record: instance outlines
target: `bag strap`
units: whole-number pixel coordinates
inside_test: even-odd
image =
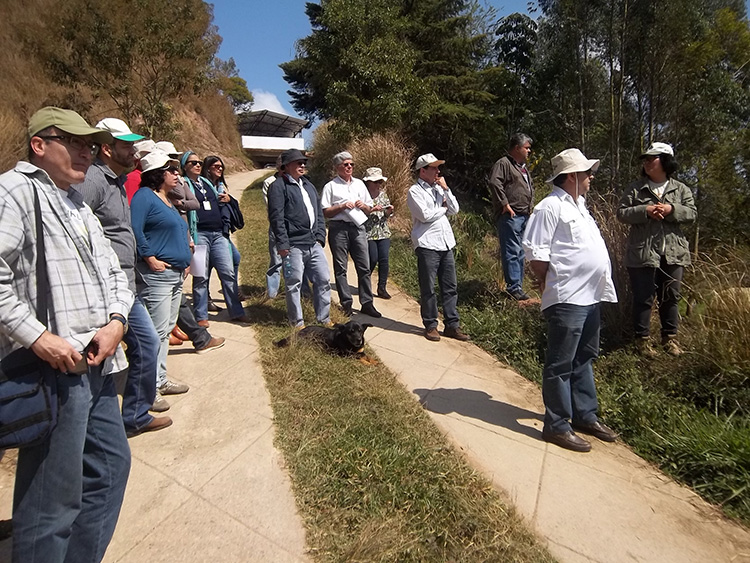
[[[48,297],[49,285],[46,266],[44,238],[41,209],[38,190],[34,188],[34,200],[35,218],[37,238],[36,242],[37,252],[36,270],[37,286],[37,318],[43,325],[47,326],[48,320]]]

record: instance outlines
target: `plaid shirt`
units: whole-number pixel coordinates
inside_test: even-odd
[[[108,324],[110,314],[118,313],[127,317],[134,297],[125,276],[99,222],[74,188],[69,190],[68,197],[76,206],[88,232],[88,238],[74,227],[69,215],[70,209],[63,199],[63,195],[44,170],[21,160],[13,170],[0,175],[0,357],[4,357],[19,346],[30,347],[45,330],[64,338],[79,352],[83,351],[99,329]],[[36,319],[37,288],[34,189],[39,193],[45,241],[45,259],[49,282],[49,317],[47,328]],[[111,373],[127,366],[120,347],[113,363],[109,358],[102,373]]]

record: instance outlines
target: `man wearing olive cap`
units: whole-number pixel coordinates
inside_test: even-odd
[[[579,149],[567,149],[552,158],[553,175],[546,182],[553,184],[553,191],[537,205],[529,220],[523,239],[526,257],[542,291],[541,306],[547,322],[547,349],[543,371],[542,391],[545,409],[542,439],[566,449],[581,452],[591,451],[591,444],[576,434],[574,429],[608,442],[615,442],[616,434],[597,419],[598,404],[592,362],[599,354],[600,302],[617,302],[617,297],[611,275],[611,265],[606,245],[594,220],[587,209],[584,197],[590,189],[591,179],[599,167],[599,160],[586,158]]]
[[[29,162],[22,161],[0,177],[0,358],[22,346],[31,349],[35,354],[61,372],[57,379],[60,402],[57,426],[42,444],[19,449],[13,505],[13,562],[18,563],[78,561],[100,561],[114,532],[130,468],[130,453],[120,413],[112,373],[126,366],[120,345],[133,299],[127,280],[98,220],[71,186],[83,181],[97,143],[113,143],[111,133],[90,127],[80,115],[68,110],[47,106],[33,115],[29,124]],[[48,323],[44,324],[36,319],[37,287],[36,262],[44,259],[49,280]],[[34,202],[35,191],[39,196],[45,241],[45,257],[37,256]]]

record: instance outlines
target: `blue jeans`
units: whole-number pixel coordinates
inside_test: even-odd
[[[60,403],[58,423],[49,438],[40,445],[19,449],[13,504],[13,563],[27,563],[98,562],[102,560],[117,523],[130,469],[130,452],[121,417],[114,381],[111,375],[102,377],[100,367],[92,367],[87,375],[59,375],[58,388]]]
[[[160,347],[160,340],[150,316],[142,301],[136,297],[128,317],[128,330],[122,338],[127,347],[126,352],[129,366],[123,394],[122,417],[126,430],[137,430],[149,424],[153,418],[148,412],[155,400],[158,358]]]
[[[435,292],[435,279],[437,275],[441,293],[443,306],[444,326],[450,328],[459,328],[459,316],[457,308],[457,282],[453,250],[437,251],[418,247],[416,251],[418,263],[418,275],[420,290],[420,300],[421,316],[426,329],[436,328],[438,324],[438,307]]]
[[[511,292],[522,291],[522,283],[524,275],[524,251],[522,245],[522,238],[529,215],[516,214],[513,218],[508,213],[504,213],[497,219],[496,224],[500,246],[501,262],[507,291]]]
[[[151,318],[160,341],[158,356],[157,387],[160,388],[167,383],[167,357],[169,345],[169,336],[175,325],[178,316],[182,293],[183,272],[169,269],[159,272],[154,272],[141,261],[137,266],[142,282],[139,286],[138,296],[143,302]]]
[[[389,260],[390,238],[376,240],[368,240],[368,246],[370,262],[370,267],[371,275],[375,270],[376,265],[378,269],[378,280],[377,287],[379,291],[385,291],[389,272]]]
[[[196,350],[203,348],[208,345],[212,337],[207,329],[198,325],[194,315],[193,310],[187,301],[187,297],[183,294],[181,298],[177,321],[177,326],[184,332],[185,332]]]
[[[373,301],[373,295],[371,287],[370,268],[370,263],[366,232],[364,227],[344,221],[337,220],[329,222],[329,232],[328,237],[333,260],[335,282],[341,306],[345,308],[351,307],[353,300],[347,279],[348,257],[350,254],[357,273],[359,302],[363,306]]]
[[[592,363],[598,357],[599,349],[600,317],[600,305],[583,306],[568,304],[558,304],[550,306],[543,311],[548,326],[547,335],[548,344],[544,369],[542,388],[545,407],[544,425],[547,430],[556,433],[562,433],[571,430],[570,420],[586,423],[596,422],[598,406]]]
[[[269,228],[268,236],[269,265],[266,275],[266,284],[268,297],[273,299],[278,295],[280,283],[282,260],[277,251],[275,237]]]
[[[330,280],[328,264],[322,246],[317,243],[311,247],[307,248],[292,247],[289,253],[283,260],[283,270],[286,287],[286,292],[285,296],[289,323],[293,326],[304,326],[304,321],[300,294],[303,277],[306,275],[313,285],[313,304],[318,322],[325,324],[330,321]]]
[[[231,242],[219,231],[198,231],[198,244],[207,245],[207,256],[206,273],[211,266],[216,270],[222,285],[225,300],[231,319],[237,318],[244,315],[244,309],[238,297],[238,285],[236,275]],[[193,284],[193,297],[195,316],[198,321],[208,320],[208,278],[194,277]]]

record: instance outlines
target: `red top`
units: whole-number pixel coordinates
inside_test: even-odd
[[[126,192],[129,205],[134,194],[140,187],[141,174],[142,174],[141,170],[136,168],[131,172],[127,175],[126,180],[124,185]]]

